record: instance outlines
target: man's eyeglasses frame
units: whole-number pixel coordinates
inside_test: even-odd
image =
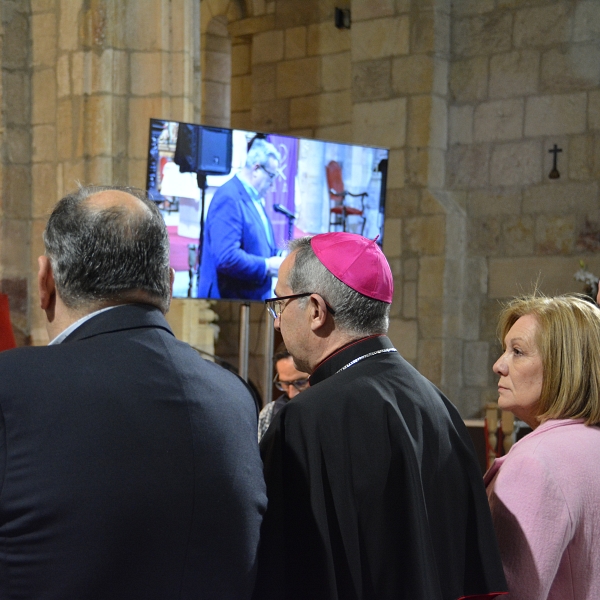
[[[301,392],[307,388],[309,383],[309,379],[299,379],[289,382],[280,381],[278,378],[278,375],[275,375],[273,382],[277,389],[287,393],[289,389],[289,386],[293,386],[298,392]]]
[[[264,301],[268,311],[274,319],[279,318],[288,303],[282,301],[306,297],[317,293],[313,292],[308,292],[306,293],[296,294],[285,296],[269,298]],[[335,311],[326,301],[325,303],[328,311],[333,315],[335,315]]]
[[[271,181],[273,181],[277,175],[276,171],[275,173],[268,171],[264,165],[259,164],[259,167],[267,174]]]

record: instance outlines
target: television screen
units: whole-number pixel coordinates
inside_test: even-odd
[[[152,118],[150,125],[147,190],[162,212],[168,229],[171,247],[171,265],[175,271],[174,297],[219,298],[244,301],[261,300],[273,296],[277,270],[289,241],[303,236],[334,231],[346,231],[362,234],[382,245],[388,149],[240,130],[211,127]]]

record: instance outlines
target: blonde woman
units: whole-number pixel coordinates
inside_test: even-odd
[[[515,444],[507,455],[497,460],[485,476],[485,482],[504,567],[512,600],[597,600],[600,596],[600,427],[600,309],[581,296],[562,296],[553,298],[529,297],[513,300],[500,315],[499,330],[504,351],[492,368],[498,376],[499,405],[530,425],[534,431]]]

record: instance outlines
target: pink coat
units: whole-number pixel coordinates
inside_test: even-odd
[[[567,419],[547,421],[514,445],[507,455],[496,460],[485,476],[485,483],[510,593],[506,600],[600,600],[600,427],[586,427],[581,420]]]

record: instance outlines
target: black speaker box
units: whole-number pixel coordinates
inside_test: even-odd
[[[174,161],[180,168],[180,172],[198,172],[210,175],[226,175],[231,171],[232,151],[232,130],[181,123],[179,128]]]

